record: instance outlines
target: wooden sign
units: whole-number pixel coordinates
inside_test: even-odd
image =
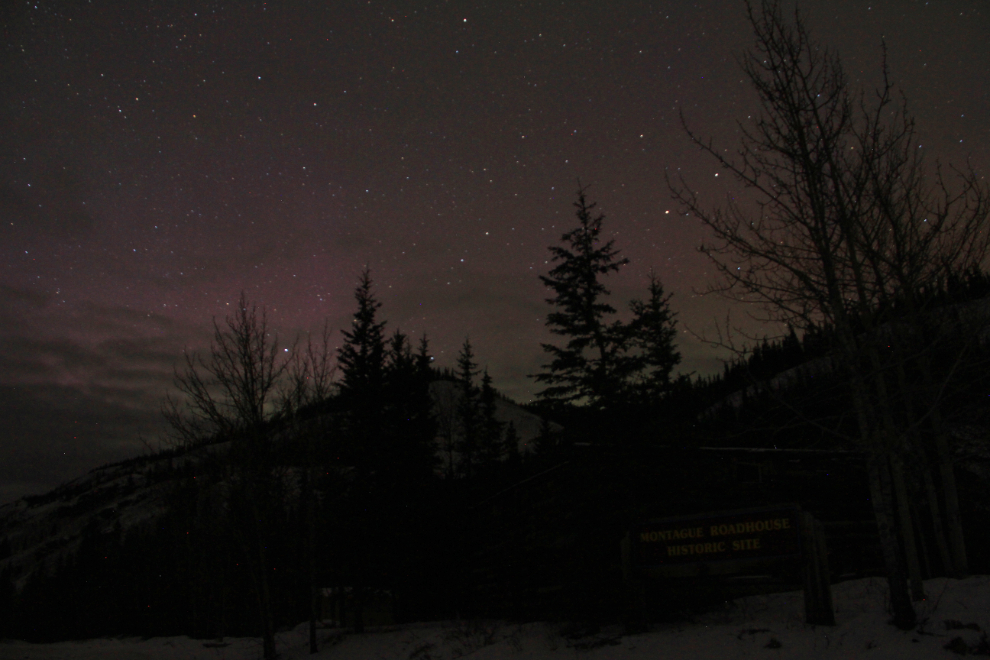
[[[782,558],[801,555],[800,511],[796,508],[772,508],[719,513],[704,516],[671,518],[645,522],[632,534],[635,547],[635,563],[641,567],[678,565],[726,560]]]

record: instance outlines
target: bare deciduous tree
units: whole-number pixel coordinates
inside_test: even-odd
[[[175,385],[182,398],[167,397],[163,412],[178,442],[189,445],[218,441],[230,441],[224,462],[226,467],[225,502],[226,521],[248,560],[262,627],[263,649],[266,660],[276,658],[274,619],[266,537],[270,525],[284,502],[284,481],[277,458],[278,438],[274,423],[290,413],[293,404],[301,400],[300,382],[289,379],[294,351],[280,351],[278,338],[269,333],[265,312],[249,304],[242,292],[236,311],[221,324],[215,321],[213,343],[207,358],[186,354],[185,367],[175,373]]]
[[[957,171],[955,183],[944,177],[940,167],[929,177],[915,140],[914,124],[903,102],[897,102],[884,65],[884,81],[872,98],[852,91],[837,54],[812,39],[796,11],[793,21],[786,20],[777,1],[763,0],[757,8],[747,3],[749,20],[755,32],[756,46],[740,63],[758,95],[761,111],[752,122],[741,122],[742,145],[733,157],[687,129],[691,138],[735,177],[743,189],[720,208],[707,209],[683,180],[668,181],[674,196],[710,230],[714,240],[702,247],[721,276],[712,289],[734,299],[762,306],[767,318],[805,329],[826,325],[833,328],[854,403],[859,439],[867,452],[872,499],[888,571],[896,626],[911,628],[916,618],[906,589],[900,539],[912,537],[901,465],[909,453],[909,431],[903,423],[904,396],[892,374],[898,361],[881,350],[898,328],[916,325],[931,312],[931,294],[945,278],[983,264],[988,248],[988,190],[971,171]],[[916,343],[896,355],[921,374],[929,393],[926,411],[914,410],[914,420],[924,419],[933,429],[956,572],[966,570],[949,449],[938,413],[940,383],[935,382],[925,345]]]
[[[305,528],[304,551],[309,592],[309,654],[318,654],[317,625],[320,608],[320,586],[317,581],[317,518],[321,494],[318,490],[320,467],[327,464],[328,437],[331,433],[329,420],[324,415],[312,414],[303,419],[302,412],[329,400],[333,394],[336,369],[331,343],[332,333],[326,320],[317,342],[308,336],[305,351],[293,351],[288,378],[281,395],[288,428],[300,447],[303,464],[300,468],[299,492]]]

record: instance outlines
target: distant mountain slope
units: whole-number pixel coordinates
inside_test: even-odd
[[[766,374],[766,364],[752,370],[763,374],[748,377],[748,384],[727,394],[711,405],[701,414],[701,418],[710,417],[727,407],[738,411],[747,400],[765,393],[782,393],[817,376],[828,376],[845,373],[842,358],[835,354],[808,355],[795,338],[798,350],[789,357],[793,360],[797,356],[801,361]],[[986,343],[990,338],[990,298],[983,297],[976,299],[937,307],[926,314],[932,326],[930,330],[937,330],[941,338],[958,336],[961,327],[972,334],[971,338]],[[749,371],[755,358],[759,363],[761,349],[756,349],[748,358],[733,365],[737,371],[741,368],[744,373]],[[894,335],[890,323],[886,323],[875,331],[877,337],[889,342]],[[780,343],[767,347],[765,343],[761,352],[776,349],[776,360],[785,360]]]
[[[530,412],[508,399],[498,396],[495,401],[495,418],[506,425],[512,423],[519,439],[519,451],[523,454],[534,452],[534,442],[539,436],[543,420],[537,415]],[[449,432],[458,403],[461,399],[460,385],[456,381],[446,380],[438,380],[430,383],[430,393],[435,405],[434,411],[438,421],[440,440],[445,432]],[[554,432],[558,432],[563,428],[551,421],[550,425]]]
[[[123,532],[140,525],[153,523],[165,509],[164,496],[172,483],[185,472],[196,471],[198,465],[209,453],[224,451],[221,444],[144,456],[98,468],[43,495],[24,497],[0,507],[0,573],[9,567],[14,585],[21,589],[32,571],[40,568],[48,571],[77,549],[85,531],[110,532],[118,523]],[[496,401],[496,418],[506,424],[512,422],[518,435],[520,453],[531,453],[542,423],[541,418],[500,396]],[[460,396],[457,383],[439,379],[430,385],[430,391],[441,426],[445,423],[442,418],[453,414]]]
[[[24,497],[0,507],[0,537],[9,544],[10,556],[0,558],[0,571],[9,568],[14,585],[21,588],[32,570],[52,568],[64,557],[77,549],[85,531],[109,532],[118,524],[123,531],[152,522],[163,512],[164,504],[161,496],[168,483],[177,476],[176,464],[193,465],[201,459],[204,452],[214,450],[216,446],[181,453],[171,452],[137,458],[98,468],[43,495]]]

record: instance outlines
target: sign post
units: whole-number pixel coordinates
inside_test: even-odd
[[[743,573],[770,562],[803,560],[806,622],[821,625],[834,625],[825,539],[821,523],[795,506],[723,512],[646,521],[623,542],[623,573],[629,580],[634,573],[654,577],[688,577],[702,575],[727,575]],[[637,593],[636,585],[627,585],[629,592]]]
[[[805,549],[804,558],[804,594],[806,623],[818,625],[835,625],[834,613],[830,585],[829,572],[823,524],[807,512],[801,512],[802,521],[801,530]]]

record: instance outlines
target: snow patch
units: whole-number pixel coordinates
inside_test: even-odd
[[[920,621],[916,630],[901,632],[888,623],[886,582],[878,577],[833,584],[837,626],[831,627],[804,624],[801,591],[742,598],[690,622],[661,624],[642,634],[624,635],[618,625],[594,632],[577,626],[548,623],[517,624],[482,620],[424,623],[381,628],[358,635],[340,628],[319,628],[320,654],[309,656],[307,623],[278,635],[277,648],[282,659],[322,658],[336,660],[451,660],[465,656],[477,660],[549,660],[557,658],[652,660],[690,660],[709,658],[748,658],[918,660],[958,657],[960,649],[971,654],[985,646],[990,622],[990,576],[975,576],[962,580],[941,578],[925,581],[927,599],[916,604]],[[95,640],[42,645],[0,641],[0,658],[85,660],[103,658],[113,660],[182,658],[192,660],[253,660],[262,656],[259,639],[192,640],[187,637],[143,639],[132,638]]]

